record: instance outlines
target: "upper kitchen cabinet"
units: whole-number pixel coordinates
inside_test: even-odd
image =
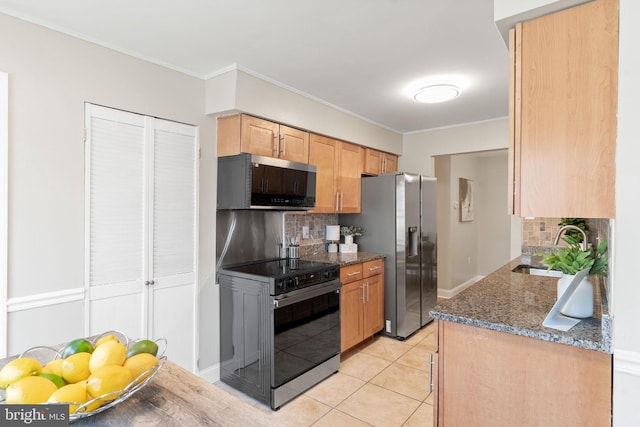
[[[317,166],[316,187],[316,208],[310,213],[360,213],[361,197],[360,191],[361,187],[361,167],[362,147],[316,134],[311,134],[309,148],[309,163]]]
[[[309,149],[309,133],[304,131],[269,121],[243,114],[218,118],[218,156],[234,155],[242,152],[304,163],[308,163]]]
[[[518,24],[510,33],[510,61],[511,65],[510,102],[511,139],[510,143],[511,213],[518,216],[614,218],[615,214],[615,160],[617,92],[618,32],[618,0],[598,0]]]
[[[368,148],[364,148],[363,174],[370,175],[377,175],[387,173],[396,172],[398,159],[395,155],[383,152]]]

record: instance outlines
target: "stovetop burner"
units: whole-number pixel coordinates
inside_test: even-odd
[[[239,276],[256,280],[269,282],[272,295],[277,295],[339,278],[339,265],[335,264],[307,260],[287,258],[268,261],[261,261],[221,268],[221,273],[226,273],[235,276]]]

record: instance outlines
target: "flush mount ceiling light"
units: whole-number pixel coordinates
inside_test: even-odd
[[[431,85],[420,88],[413,93],[413,98],[416,102],[425,103],[439,103],[451,100],[458,96],[460,93],[460,89],[458,86],[451,84],[433,84]]]

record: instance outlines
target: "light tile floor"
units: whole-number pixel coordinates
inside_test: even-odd
[[[429,427],[433,427],[433,393],[428,392],[429,354],[435,351],[434,328],[433,322],[403,342],[385,337],[376,337],[343,355],[339,372],[282,407],[279,411],[270,411],[267,407],[220,383],[215,384],[239,398],[239,404],[249,404],[261,414],[261,425],[304,427],[340,426]]]

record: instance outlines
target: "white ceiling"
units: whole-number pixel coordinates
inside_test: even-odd
[[[133,0],[0,0],[0,11],[25,19],[203,78],[211,77],[220,71],[235,66],[321,100],[373,122],[402,133],[508,116],[508,50],[493,21],[493,0]],[[469,85],[457,99],[444,104],[418,104],[405,94],[406,87],[416,79],[443,74],[454,74],[466,77]]]

